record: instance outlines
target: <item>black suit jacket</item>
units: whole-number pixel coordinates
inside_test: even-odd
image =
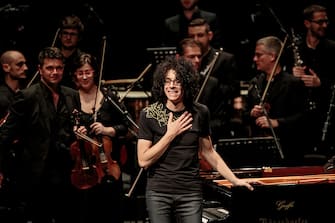
[[[208,106],[211,114],[211,125],[213,132],[213,139],[220,137],[221,132],[224,125],[230,118],[228,113],[230,110],[232,101],[235,96],[239,94],[239,90],[238,71],[236,64],[235,56],[228,52],[218,50],[212,47],[209,52],[203,57],[201,64],[201,72],[202,76],[210,75],[212,80],[206,85],[206,91],[207,99],[201,101]],[[214,65],[212,68],[208,65],[215,61]]]
[[[75,109],[80,110],[80,102],[78,92],[68,87],[59,86],[59,102],[56,111],[50,90],[41,82],[39,82],[26,89],[20,91],[16,94],[13,102],[9,110],[10,114],[6,122],[0,130],[0,164],[8,144],[10,144],[15,138],[19,138],[24,146],[22,149],[22,167],[28,179],[33,182],[38,181],[42,174],[56,166],[64,176],[70,173],[71,169],[72,159],[70,155],[69,148],[70,144],[74,141],[75,137],[73,131],[72,113]]]
[[[188,36],[188,25],[190,21],[196,18],[204,18],[209,24],[211,29],[214,33],[214,37],[212,41],[212,45],[216,47],[222,47],[222,34],[220,28],[219,21],[216,13],[205,11],[200,9],[195,12],[190,20],[187,19],[182,12],[178,14],[165,19],[164,22],[164,27],[162,35],[163,45],[170,46],[175,46],[184,38]]]

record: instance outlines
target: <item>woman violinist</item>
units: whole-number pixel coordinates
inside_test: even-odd
[[[93,153],[89,155],[94,156],[99,177],[99,183],[92,187],[86,190],[80,190],[80,199],[85,199],[81,204],[84,208],[81,214],[84,222],[122,222],[121,217],[121,210],[123,191],[121,172],[118,162],[120,157],[120,150],[122,143],[121,137],[127,135],[128,129],[128,124],[123,114],[119,109],[120,108],[125,108],[123,104],[118,103],[118,97],[116,93],[110,90],[106,90],[102,91],[99,87],[97,75],[98,65],[95,58],[91,55],[83,52],[78,58],[74,66],[74,80],[78,88],[81,103],[80,124],[86,126],[88,132],[88,136],[102,143],[102,147],[93,145]],[[120,106],[118,108],[105,97],[109,96]],[[102,199],[110,202],[108,206]]]

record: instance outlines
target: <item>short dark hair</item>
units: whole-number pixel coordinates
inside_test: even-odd
[[[211,31],[209,23],[205,20],[207,19],[201,18],[196,18],[192,20],[191,21],[188,26],[189,27],[205,26],[206,28],[206,32],[210,32]]]
[[[327,12],[327,8],[323,6],[315,4],[311,5],[310,5],[303,10],[303,14],[304,20],[312,20],[315,12]]]
[[[70,15],[63,17],[63,19],[61,21],[60,28],[61,32],[63,29],[74,29],[78,30],[79,35],[80,34],[84,32],[84,26],[81,20],[78,16],[74,15]]]
[[[46,47],[40,51],[38,57],[38,59],[39,65],[43,65],[45,59],[58,59],[63,61],[64,63],[64,58],[63,54],[62,54],[60,49],[56,47]]]
[[[85,52],[81,52],[77,58],[76,56],[74,63],[72,67],[73,69],[71,73],[74,74],[76,70],[86,64],[88,64],[93,68],[94,72],[94,80],[96,84],[97,84],[99,80],[99,76],[97,72],[99,72],[99,66],[96,57],[90,54]]]
[[[185,38],[181,40],[177,46],[177,49],[176,50],[179,55],[183,56],[185,51],[185,48],[188,47],[199,47],[202,52],[202,48],[201,44],[194,39],[192,38]]]

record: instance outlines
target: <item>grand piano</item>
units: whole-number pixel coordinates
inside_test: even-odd
[[[321,166],[302,166],[300,167],[286,167],[246,168],[234,169],[235,174],[242,178],[249,178],[260,183],[253,185],[255,189],[252,192],[244,187],[234,187],[226,180],[221,178],[217,173],[206,171],[201,174],[204,181],[204,197],[207,203],[215,203],[217,206],[208,206],[203,209],[203,223],[213,222],[242,223],[312,223],[335,222],[335,174],[334,170],[326,170]],[[215,220],[212,216],[219,216]]]

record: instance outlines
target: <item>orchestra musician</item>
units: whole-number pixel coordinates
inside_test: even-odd
[[[80,125],[85,126],[88,131],[88,136],[103,144],[102,148],[95,147],[94,150],[100,150],[96,153],[96,167],[99,172],[99,183],[88,189],[79,191],[79,198],[81,201],[81,223],[88,222],[122,222],[122,205],[123,188],[122,177],[120,168],[120,150],[123,142],[122,137],[126,136],[128,129],[128,123],[126,119],[116,106],[106,98],[110,97],[121,109],[125,110],[123,103],[119,103],[119,98],[117,93],[109,89],[103,89],[99,88],[99,83],[98,65],[95,57],[90,54],[82,52],[74,63],[74,69],[73,73],[75,82],[78,88],[81,104]],[[104,157],[106,157],[106,161],[104,164]]]
[[[222,47],[223,39],[220,21],[217,14],[211,11],[207,11],[199,7],[199,0],[178,0],[178,5],[180,9],[178,13],[175,15],[165,18],[162,31],[162,45],[169,46],[173,46],[177,45],[179,41],[189,36],[187,31],[189,23],[194,19],[198,18],[202,18],[206,20],[211,25],[212,29],[215,34],[212,41],[213,46],[218,48]]]
[[[7,114],[8,109],[9,105],[13,99],[15,93],[19,90],[23,88],[24,82],[26,80],[28,67],[26,63],[27,62],[25,56],[20,52],[16,50],[8,50],[3,53],[0,58],[1,68],[3,75],[3,79],[1,83],[0,90],[0,117],[4,118]]]
[[[80,110],[80,101],[78,92],[72,89],[59,84],[62,78],[64,66],[63,56],[60,50],[54,47],[46,47],[39,52],[38,59],[38,69],[40,76],[40,80],[28,88],[23,89],[17,92],[9,109],[9,114],[6,121],[0,129],[0,171],[3,175],[4,154],[8,145],[17,137],[24,147],[21,148],[22,152],[21,163],[18,170],[18,194],[23,210],[22,222],[31,221],[35,223],[68,222],[77,222],[77,217],[73,186],[71,185],[70,178],[72,167],[72,160],[69,150],[70,145],[76,138],[74,130],[81,132],[85,134],[86,130],[83,126],[75,130],[71,115],[74,109]]]
[[[335,103],[331,101],[332,87],[335,83],[334,69],[332,57],[335,52],[335,41],[328,36],[330,19],[328,16],[327,8],[321,5],[313,4],[304,8],[302,15],[304,32],[295,42],[301,63],[296,64],[296,57],[293,56],[291,59],[293,66],[289,68],[295,76],[303,80],[305,87],[308,92],[308,98],[309,106],[305,113],[305,142],[303,146],[306,154],[318,154],[327,157],[334,155],[334,147],[335,143],[333,135],[334,133],[334,125],[324,128],[325,122],[329,119],[328,125],[334,121],[334,117],[327,117],[329,108]]]
[[[82,51],[80,47],[80,44],[83,38],[85,27],[80,18],[76,15],[68,15],[64,16],[60,22],[59,28],[58,41],[56,46],[60,48],[65,60],[64,76],[62,80],[62,84],[69,87],[76,89],[77,87],[73,81],[72,78],[73,64],[76,59]]]
[[[14,98],[15,93],[21,89],[22,89],[24,85],[27,78],[27,72],[28,68],[26,59],[24,55],[20,51],[14,50],[8,50],[3,52],[0,58],[1,67],[2,75],[1,77],[2,81],[0,87],[0,127],[5,123],[7,118],[9,114],[8,110],[10,105]],[[16,198],[16,189],[17,166],[20,164],[18,152],[22,146],[16,138],[12,143],[9,144],[3,159],[5,163],[3,165],[3,172],[6,177],[3,185],[6,184],[2,189],[3,193],[0,195],[2,198],[2,202],[8,199],[11,201],[4,204],[1,203],[0,205],[5,205],[9,208],[14,210],[18,210],[19,203]],[[13,212],[13,217],[16,216],[19,218],[19,214],[14,214]]]
[[[190,61],[180,57],[170,56],[158,65],[154,73],[152,93],[155,102],[149,105],[141,111],[139,122],[139,130],[137,147],[139,167],[146,169],[146,205],[151,223],[183,222],[188,223],[201,223],[202,211],[202,185],[199,170],[199,152],[213,168],[235,185],[245,186],[252,191],[253,187],[247,181],[237,178],[214,149],[211,140],[209,122],[209,111],[205,105],[195,102],[195,98],[198,91],[198,76],[194,67]]]
[[[199,74],[200,70],[202,55],[202,49],[200,43],[196,41],[192,38],[186,38],[182,40],[181,40],[177,48],[177,56],[180,56],[185,58],[185,59],[190,61],[198,72],[197,75],[199,75],[200,79],[200,84],[204,85],[202,90],[200,87],[197,97],[198,102],[205,104],[209,107],[210,111],[213,109],[210,102],[215,96],[220,97],[220,96],[216,94],[218,90],[218,80],[215,78],[209,75],[208,78]]]
[[[204,18],[197,18],[190,21],[188,28],[188,37],[191,38],[200,43],[202,52],[199,71],[201,76],[211,75],[211,79],[217,80],[218,84],[215,96],[210,98],[210,100],[206,102],[211,112],[211,127],[213,131],[212,135],[214,144],[219,139],[225,137],[234,137],[228,134],[223,136],[224,129],[231,117],[229,117],[229,112],[232,106],[232,102],[238,88],[239,81],[238,80],[238,68],[236,62],[235,55],[231,53],[214,47],[213,40],[215,37],[215,33],[209,23]]]
[[[216,126],[215,122],[219,122],[214,118],[214,114],[212,112],[217,104],[210,102],[215,101],[213,98],[217,98],[221,99],[222,95],[218,94],[221,92],[218,89],[219,86],[217,78],[211,76],[209,73],[205,76],[199,74],[200,70],[201,61],[202,55],[202,49],[200,43],[192,38],[185,38],[181,40],[177,48],[177,57],[182,57],[187,60],[189,60],[197,71],[197,75],[199,76],[199,81],[201,85],[197,94],[195,101],[204,104],[208,107],[211,117],[210,125],[212,129],[213,124]],[[203,159],[200,156],[200,168],[203,170],[207,170],[211,169],[210,165]],[[213,136],[215,134],[212,132]]]
[[[293,165],[300,165],[302,161],[303,153],[301,145],[303,138],[301,126],[302,119],[306,106],[306,93],[302,81],[286,71],[284,71],[281,63],[280,58],[284,43],[278,37],[272,36],[268,36],[257,40],[253,59],[258,73],[250,82],[251,86],[246,99],[246,103],[247,107],[246,111],[250,117],[251,134],[255,137],[259,137],[270,136],[278,138],[281,146],[278,150],[282,150],[284,157],[282,164]],[[274,135],[271,130],[274,130]]]

